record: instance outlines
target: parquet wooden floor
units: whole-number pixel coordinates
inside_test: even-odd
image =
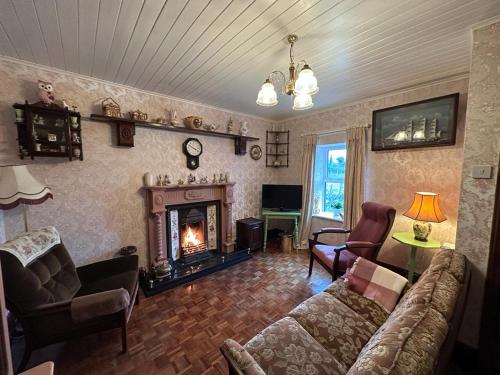
[[[331,281],[331,277],[316,263],[312,278],[307,278],[308,257],[305,251],[298,253],[285,253],[269,250],[264,254],[259,252],[250,260],[176,288],[149,298],[141,296],[140,305],[135,307],[129,325],[129,353],[120,355],[121,344],[119,330],[112,331],[52,346],[35,352],[29,366],[47,360],[55,360],[57,374],[166,374],[227,374],[227,368],[219,348],[225,338],[232,338],[243,344],[265,327],[284,316],[295,306],[309,297],[323,290]]]

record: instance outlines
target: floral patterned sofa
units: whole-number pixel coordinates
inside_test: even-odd
[[[266,328],[243,346],[230,339],[225,340],[221,350],[228,363],[231,374],[257,375],[262,374],[285,375],[356,374],[424,374],[443,373],[452,351],[461,320],[465,298],[467,294],[470,275],[466,258],[450,250],[442,249],[434,256],[430,265],[415,284],[403,295],[393,312],[389,314],[374,302],[348,289],[343,279],[337,280],[324,291],[310,298],[298,306],[285,317]]]

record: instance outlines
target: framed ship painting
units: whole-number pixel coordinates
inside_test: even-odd
[[[374,111],[372,122],[372,151],[400,149],[422,147],[454,145],[456,138],[457,115],[459,94],[454,94]]]

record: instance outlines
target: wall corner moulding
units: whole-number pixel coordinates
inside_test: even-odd
[[[246,154],[247,141],[258,141],[259,138],[236,134],[226,133],[181,127],[175,127],[166,125],[162,123],[140,120],[129,119],[118,117],[107,116],[98,114],[92,114],[85,120],[116,124],[118,146],[130,147],[134,146],[135,127],[138,126],[147,128],[192,134],[224,138],[229,138],[234,140],[236,155],[242,155]]]

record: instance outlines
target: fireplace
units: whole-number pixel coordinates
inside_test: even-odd
[[[196,208],[187,210],[187,214],[180,216],[179,224],[180,240],[179,246],[180,248],[180,259],[185,263],[192,263],[207,257],[208,253],[208,246],[206,225],[207,221],[203,212]]]
[[[220,201],[211,201],[207,202],[200,202],[176,205],[166,205],[167,218],[166,222],[167,230],[167,258],[174,262],[179,261],[185,264],[193,264],[207,258],[221,250],[220,243]]]
[[[228,267],[251,258],[249,249],[235,249],[235,243],[232,236],[232,212],[234,183],[224,183],[220,184],[197,184],[158,186],[144,187],[147,199],[149,244],[151,267],[140,275],[140,283],[145,295],[150,296],[178,285],[191,282],[197,278]]]

